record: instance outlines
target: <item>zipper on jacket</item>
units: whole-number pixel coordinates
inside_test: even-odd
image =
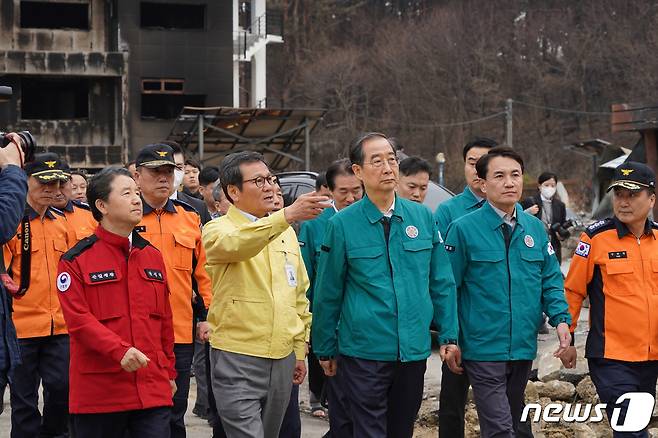
[[[512,336],[512,303],[511,274],[509,256],[509,247],[511,244],[512,237],[514,230],[511,226],[506,223],[503,223],[503,227],[509,227],[509,242],[506,241],[504,231],[503,236],[505,248],[508,282],[508,298],[510,317],[509,342],[508,356],[511,360]]]

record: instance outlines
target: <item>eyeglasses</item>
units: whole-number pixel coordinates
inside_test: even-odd
[[[383,166],[386,161],[390,167],[393,167],[398,166],[399,162],[399,158],[397,157],[390,157],[385,160],[379,159],[381,158],[376,158],[371,161],[368,163],[363,163],[365,164],[369,164],[374,167],[379,168]]]
[[[257,188],[262,188],[264,185],[266,181],[271,186],[278,184],[278,180],[276,176],[270,175],[266,177],[260,176],[259,176],[246,180],[243,181],[243,183],[252,182],[256,185]]]

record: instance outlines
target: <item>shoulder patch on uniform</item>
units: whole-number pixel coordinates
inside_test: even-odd
[[[92,211],[91,210],[90,206],[86,203],[78,200],[72,200],[72,202],[75,206],[88,211]]]
[[[554,255],[555,253],[555,251],[551,243],[552,242],[548,242],[547,247],[547,251],[548,255]]]
[[[588,257],[590,252],[591,246],[590,244],[580,241],[577,246],[576,251],[575,249],[575,254],[584,258]]]
[[[185,202],[178,199],[171,199],[174,204],[174,205],[178,205],[182,207],[184,210],[196,213],[196,214],[200,214],[193,206]]]
[[[591,238],[595,235],[603,231],[616,228],[613,220],[608,218],[603,220],[598,221],[586,227],[585,231],[587,235]]]
[[[98,241],[98,237],[94,233],[92,235],[82,239],[75,245],[66,252],[62,257],[62,259],[68,261],[72,261],[81,254],[88,249],[92,247],[95,242]]]

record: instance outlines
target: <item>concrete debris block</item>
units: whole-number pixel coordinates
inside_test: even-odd
[[[579,397],[583,402],[595,404],[599,403],[599,398],[595,387],[592,381],[590,376],[587,376],[579,382],[576,388],[576,391]]]
[[[607,421],[603,421],[599,423],[589,423],[588,426],[594,431],[596,438],[613,438],[613,432]]]
[[[525,402],[528,403],[535,403],[539,401],[539,395],[538,391],[536,387],[536,384],[542,382],[533,382],[531,381],[527,383],[525,391]]]
[[[555,349],[555,346],[553,342],[544,342],[538,346],[537,356],[535,360],[533,368],[537,368],[538,372],[538,379],[544,381],[544,382],[558,378],[558,374],[562,366],[561,361],[557,358],[553,357],[553,353]]]
[[[587,424],[581,423],[574,423],[570,425],[572,429],[575,433],[575,438],[597,438],[596,434]]]
[[[545,383],[536,389],[540,397],[547,397],[553,400],[572,401],[576,392],[575,386],[571,383],[557,380],[553,380]]]

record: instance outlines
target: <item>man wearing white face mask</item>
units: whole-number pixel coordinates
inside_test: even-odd
[[[538,179],[538,193],[534,196],[528,198],[522,202],[525,211],[539,218],[544,224],[555,252],[558,261],[561,262],[561,241],[567,239],[569,234],[565,227],[562,227],[566,220],[566,209],[565,205],[556,194],[556,189],[558,180],[557,175],[551,172],[543,172]]]
[[[160,144],[165,144],[171,147],[174,151],[174,159],[176,166],[174,170],[174,175],[173,192],[170,196],[170,199],[179,200],[193,207],[199,214],[202,225],[203,225],[212,219],[208,210],[205,204],[202,200],[190,196],[183,192],[178,190],[183,182],[184,174],[184,166],[185,158],[182,150],[180,146],[177,142],[169,141],[161,141]]]

